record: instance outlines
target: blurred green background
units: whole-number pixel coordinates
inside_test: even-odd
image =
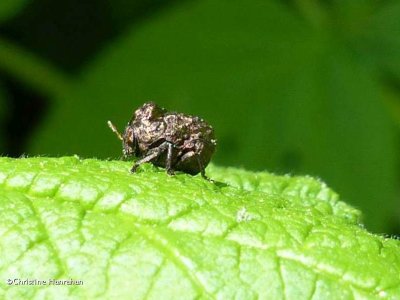
[[[77,154],[83,157],[118,158],[121,153],[120,143],[107,127],[106,121],[110,119],[122,129],[136,107],[151,99],[168,109],[201,116],[214,125],[219,143],[214,160],[216,164],[242,167],[253,170],[266,170],[280,174],[311,175],[322,179],[339,193],[343,199],[364,211],[366,225],[371,231],[392,234],[400,234],[400,159],[400,2],[383,0],[286,0],[282,1],[208,0],[167,1],[149,0],[0,0],[0,81],[1,153],[8,156],[33,155],[59,156]]]

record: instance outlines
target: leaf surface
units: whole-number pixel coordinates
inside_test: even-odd
[[[0,158],[0,297],[6,299],[40,299],[47,298],[68,299],[196,299],[349,299],[394,299],[400,297],[400,245],[398,241],[370,234],[359,224],[360,212],[338,200],[338,196],[323,183],[310,177],[277,176],[269,173],[255,173],[233,168],[208,167],[208,174],[215,182],[184,174],[169,177],[164,170],[145,164],[136,175],[128,173],[131,163],[118,161],[81,160],[77,157],[20,159]],[[66,279],[83,280],[83,285],[14,286],[6,284],[6,280],[14,278],[29,279]]]

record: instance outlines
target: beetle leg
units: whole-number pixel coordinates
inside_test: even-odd
[[[136,172],[137,168],[142,164],[145,163],[150,162],[154,159],[158,157],[160,155],[159,151],[155,151],[150,154],[135,162],[130,171],[132,173]]]
[[[201,174],[202,177],[207,180],[211,180],[205,175],[205,168],[203,163],[200,157],[200,155],[196,154],[196,157],[197,161]]]
[[[172,167],[173,155],[173,144],[168,142],[166,142],[167,144],[167,151],[166,164],[166,168],[167,172],[169,175],[173,175],[174,173],[174,171]]]
[[[142,158],[135,162],[131,169],[131,172],[134,173],[141,164],[153,161],[154,160],[158,157],[167,149],[168,145],[165,141],[164,143],[163,143],[159,146],[148,151],[146,155]]]

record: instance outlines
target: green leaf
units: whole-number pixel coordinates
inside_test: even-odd
[[[84,70],[78,84],[71,91],[56,99],[52,113],[43,125],[43,130],[32,138],[30,153],[55,155],[74,154],[104,158],[121,154],[118,142],[105,125],[110,118],[121,128],[131,116],[131,112],[149,98],[170,109],[202,116],[214,125],[219,143],[215,161],[221,164],[242,166],[253,169],[318,175],[340,192],[350,202],[365,211],[367,226],[373,230],[383,232],[388,230],[388,220],[394,219],[397,177],[396,165],[398,158],[395,130],[384,105],[384,97],[378,77],[365,61],[355,55],[350,43],[340,35],[346,29],[315,28],[283,6],[272,1],[196,1],[175,6],[125,35],[99,54]],[[337,9],[338,13],[349,19],[346,9]],[[358,19],[356,24],[365,24]],[[355,11],[350,5],[348,10]]]
[[[1,0],[0,3],[0,22],[9,19],[18,13],[30,0]]]
[[[210,167],[207,174],[217,182],[209,182],[200,177],[183,174],[168,176],[164,170],[148,165],[143,166],[137,174],[129,174],[130,162],[117,161],[81,160],[77,157],[52,158],[0,159],[0,297],[6,299],[205,299],[387,299],[400,298],[400,242],[370,234],[359,223],[359,211],[338,200],[338,196],[323,183],[310,177],[276,176],[265,172],[257,173],[231,168]],[[82,280],[83,285],[6,285],[8,279],[36,280],[63,279]]]

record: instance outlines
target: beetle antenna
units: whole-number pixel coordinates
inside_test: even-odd
[[[111,121],[108,121],[107,123],[110,129],[117,135],[118,139],[121,139],[119,140],[123,141],[123,138],[121,134],[116,127]]]

